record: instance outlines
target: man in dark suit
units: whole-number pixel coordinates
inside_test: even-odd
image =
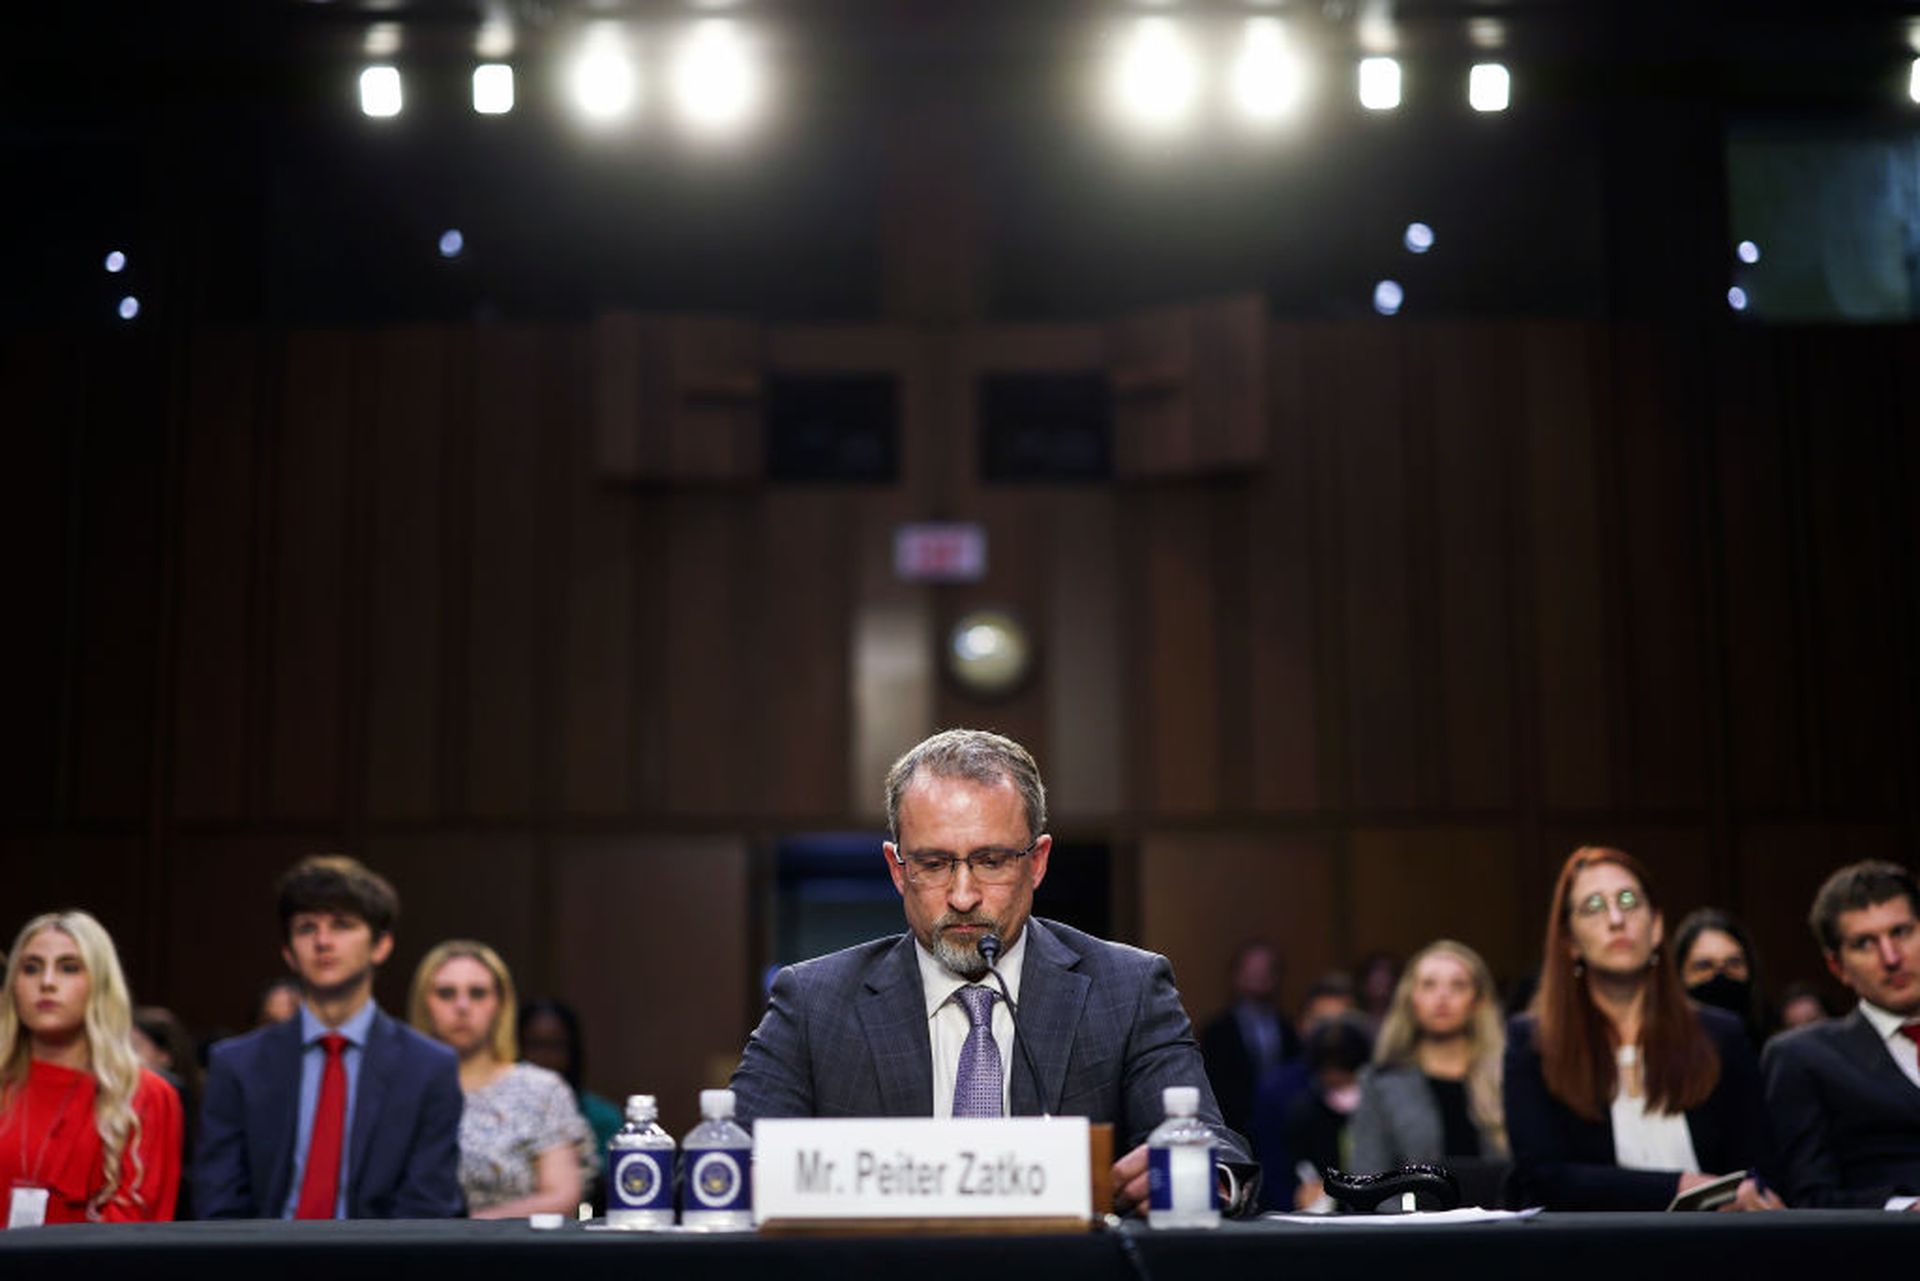
[[[1775,1037],[1762,1054],[1766,1089],[1786,1171],[1788,1203],[1798,1206],[1913,1208],[1920,1199],[1920,945],[1919,891],[1910,872],[1892,863],[1871,861],[1845,867],[1829,878],[1816,895],[1809,920],[1832,974],[1859,996],[1857,1008],[1844,1019],[1813,1024]]]
[[[457,1132],[463,1104],[454,1052],[387,1017],[371,999],[374,971],[391,953],[398,900],[389,883],[350,858],[320,855],[295,865],[279,882],[279,906],[284,938],[283,956],[303,984],[304,999],[298,1015],[215,1046],[205,1090],[194,1179],[194,1205],[204,1218],[424,1218],[457,1216],[464,1206],[457,1182]]]
[[[1221,1186],[1230,1212],[1251,1206],[1258,1178],[1244,1141],[1222,1123],[1166,958],[1030,917],[1033,892],[1046,875],[1051,845],[1039,770],[1023,746],[990,732],[955,730],[935,735],[908,752],[888,772],[886,865],[903,902],[909,932],[783,969],[774,982],[769,1008],[750,1039],[732,1082],[742,1120],[795,1116],[976,1116],[1018,1114],[1081,1115],[1116,1126],[1115,1200],[1122,1213],[1143,1209],[1147,1191],[1146,1136],[1163,1118],[1162,1089],[1174,1085],[1199,1087],[1202,1118],[1219,1137]],[[1034,1066],[1014,1051],[1014,1020],[989,978],[978,944],[989,933],[1005,948],[998,965],[1018,1008],[1018,1027]]]
[[[1272,946],[1264,941],[1244,943],[1235,953],[1231,974],[1234,1003],[1204,1027],[1200,1040],[1203,1058],[1226,1123],[1243,1134],[1252,1134],[1255,1095],[1260,1083],[1283,1063],[1299,1057],[1299,1039],[1275,1003],[1280,959]]]

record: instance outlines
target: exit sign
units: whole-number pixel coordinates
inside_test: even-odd
[[[979,524],[946,522],[909,524],[896,527],[894,542],[894,563],[896,576],[903,581],[921,583],[975,583],[985,576],[987,565],[987,543],[985,531]]]

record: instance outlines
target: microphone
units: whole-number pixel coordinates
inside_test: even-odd
[[[1036,1095],[1042,1099],[1042,1117],[1050,1115],[1044,1108],[1044,1084],[1035,1064],[1026,1037],[1022,1034],[1018,1020],[1018,1005],[1013,999],[1004,978],[997,969],[996,961],[1003,951],[1002,940],[994,933],[986,932],[977,941],[976,948],[998,986],[1009,1010],[1010,1018],[1013,1023],[1015,1040],[1034,1085]]]

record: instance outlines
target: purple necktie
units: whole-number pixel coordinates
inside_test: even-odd
[[[965,986],[956,993],[968,1012],[971,1028],[960,1054],[953,1103],[952,1115],[957,1118],[998,1117],[1003,1114],[1002,1065],[1000,1053],[992,1031],[992,1012],[997,993],[983,986]]]

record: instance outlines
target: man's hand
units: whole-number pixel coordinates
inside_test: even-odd
[[[1143,1143],[1113,1163],[1112,1172],[1114,1191],[1114,1212],[1122,1216],[1147,1214],[1149,1198],[1148,1147]]]
[[[1735,1200],[1720,1208],[1729,1211],[1752,1211],[1785,1209],[1784,1203],[1777,1194],[1761,1186],[1752,1177],[1741,1181]]]

